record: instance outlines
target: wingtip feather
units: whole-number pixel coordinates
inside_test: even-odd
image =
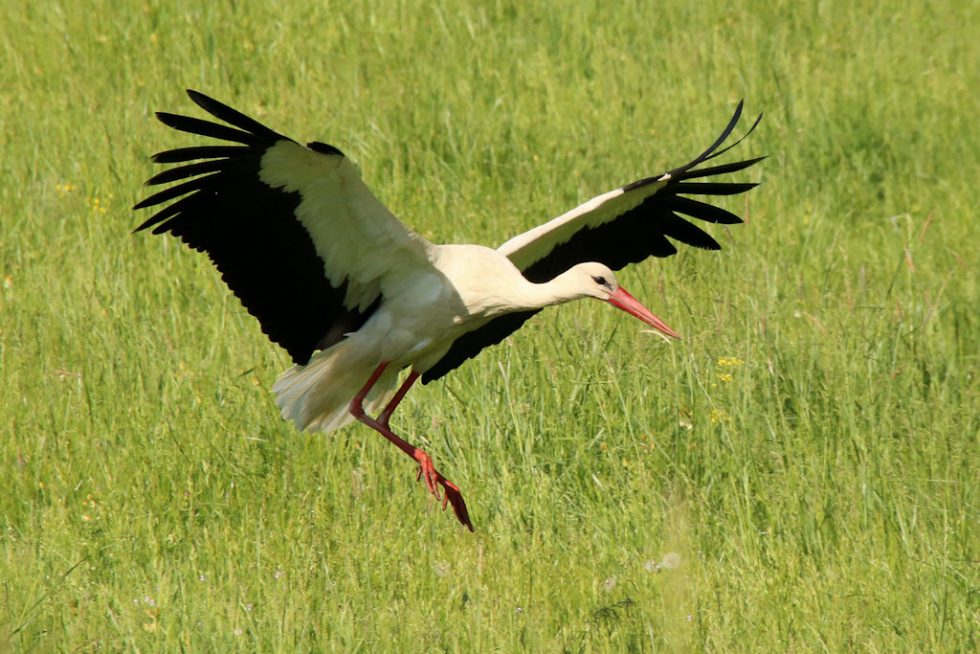
[[[235,127],[257,137],[274,140],[286,138],[265,125],[228,105],[198,91],[191,89],[187,89],[187,93],[191,100],[210,115]]]

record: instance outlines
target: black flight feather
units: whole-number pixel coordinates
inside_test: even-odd
[[[180,131],[222,140],[237,142],[253,146],[260,145],[264,139],[257,135],[201,119],[163,112],[156,112],[157,118],[166,125]]]
[[[149,186],[172,182],[195,176],[222,170],[229,166],[229,161],[226,159],[216,159],[169,169],[155,175],[146,181],[145,185]]]
[[[215,146],[195,146],[178,148],[158,153],[151,157],[152,162],[161,164],[176,163],[201,159],[232,157],[243,155],[248,153],[250,149],[248,146]]]

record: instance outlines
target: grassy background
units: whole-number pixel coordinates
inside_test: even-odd
[[[782,2],[614,3],[334,3],[60,2],[8,3],[0,32],[0,651],[72,651],[975,651],[977,631],[978,231],[977,3]],[[747,225],[711,230],[727,248],[721,253],[690,251],[625,270],[621,281],[686,337],[666,345],[617,312],[586,302],[548,312],[447,379],[411,393],[395,421],[404,434],[428,447],[445,474],[462,486],[478,529],[474,536],[434,509],[404,456],[360,425],[329,438],[299,434],[279,419],[268,388],[288,358],[267,342],[205,260],[169,239],[130,235],[150,153],[189,142],[152,121],[152,110],[189,111],[183,87],[201,88],[299,139],[333,142],[361,164],[366,179],[395,213],[432,239],[495,244],[600,192],[687,160],[711,141],[740,97],[767,118],[739,153],[772,155],[760,168],[742,176],[764,185],[726,205],[748,217]]]

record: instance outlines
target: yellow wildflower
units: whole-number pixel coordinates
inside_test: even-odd
[[[87,202],[89,206],[93,213],[101,214],[105,214],[107,211],[107,207],[103,205],[101,199],[97,197],[87,199]]]
[[[716,424],[730,420],[730,416],[726,412],[722,410],[717,408],[713,408],[710,413],[709,416],[710,421],[712,424]]]

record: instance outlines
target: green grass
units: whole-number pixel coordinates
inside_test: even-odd
[[[978,9],[974,3],[721,2],[527,6],[523,3],[328,3],[40,2],[7,6],[0,31],[0,651],[519,651],[552,652],[675,651],[976,651],[978,624],[978,247]],[[188,111],[183,87],[201,88],[299,139],[333,142],[361,164],[366,180],[395,213],[433,240],[495,244],[600,192],[684,161],[710,143],[740,97],[767,118],[738,152],[771,156],[743,178],[763,181],[759,188],[728,203],[748,224],[712,230],[726,250],[684,252],[624,270],[623,283],[686,337],[670,346],[618,313],[588,301],[547,312],[505,343],[406,399],[395,426],[428,449],[469,500],[475,536],[435,509],[404,456],[360,425],[331,437],[300,434],[278,417],[269,388],[288,357],[268,343],[205,260],[170,239],[131,234],[151,152],[189,142],[151,120],[152,110]]]

